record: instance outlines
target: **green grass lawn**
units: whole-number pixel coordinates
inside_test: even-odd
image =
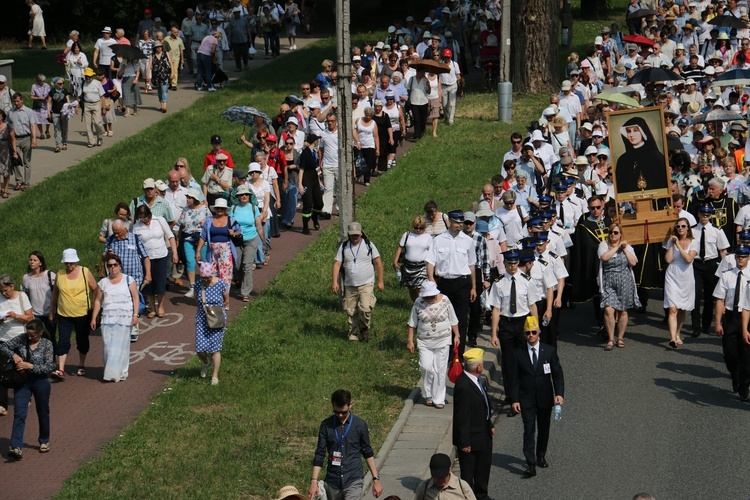
[[[348,388],[355,398],[355,412],[369,422],[373,446],[378,450],[395,421],[410,390],[418,380],[417,357],[404,349],[410,303],[405,290],[398,288],[394,272],[386,271],[386,292],[380,293],[373,317],[373,332],[378,336],[368,344],[354,344],[345,340],[346,319],[330,289],[330,275],[339,229],[334,225],[300,253],[232,323],[225,338],[220,386],[211,387],[198,377],[198,360],[178,370],[168,383],[171,391],[159,393],[143,413],[92,460],[66,481],[57,498],[122,498],[233,497],[270,498],[284,483],[307,489],[319,422],[330,413],[329,395],[338,388]],[[320,60],[334,56],[334,41],[327,40],[271,63],[223,91],[205,97],[196,104],[46,181],[0,207],[0,217],[6,237],[0,240],[0,254],[5,255],[3,270],[20,279],[29,250],[40,249],[55,263],[64,247],[77,247],[85,265],[92,267],[100,250],[95,238],[102,218],[107,217],[116,203],[138,195],[143,177],[163,177],[178,156],[186,156],[198,171],[210,134],[219,133],[239,164],[248,159],[249,150],[241,150],[231,141],[241,130],[218,116],[229,105],[248,104],[274,115],[283,96],[298,89],[298,82],[318,72]],[[500,170],[502,156],[509,146],[508,136],[539,116],[549,96],[515,96],[513,124],[497,124],[495,94],[472,94],[459,101],[456,126],[439,128],[439,138],[426,137],[401,159],[396,169],[382,177],[357,202],[357,217],[382,254],[388,271],[399,236],[428,199],[435,199],[441,209],[467,208],[479,197],[481,186]]]

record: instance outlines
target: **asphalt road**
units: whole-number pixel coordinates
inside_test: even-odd
[[[538,469],[536,478],[522,479],[525,462],[522,451],[523,424],[520,416],[507,419],[503,414],[497,420],[493,462],[489,491],[493,498],[628,499],[645,490],[659,499],[750,499],[750,476],[746,473],[750,453],[748,431],[750,404],[743,404],[731,390],[731,382],[724,365],[720,339],[714,336],[684,337],[685,344],[673,352],[667,345],[668,333],[661,323],[661,296],[653,293],[646,315],[633,315],[625,337],[626,347],[607,352],[594,330],[593,307],[588,303],[562,312],[558,349],[565,376],[566,393],[562,422],[553,421],[547,457],[549,469]]]

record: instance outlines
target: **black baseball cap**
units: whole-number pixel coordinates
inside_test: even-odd
[[[214,144],[220,144],[222,141],[220,136],[218,135],[215,135],[211,136],[211,143]]]

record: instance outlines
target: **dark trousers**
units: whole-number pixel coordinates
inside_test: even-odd
[[[205,86],[209,88],[213,87],[212,79],[211,56],[198,53],[197,56],[197,75],[196,86],[199,88]]]
[[[370,182],[371,173],[375,170],[376,164],[376,152],[374,147],[372,148],[363,148],[360,150],[364,159],[366,164],[366,168],[363,174],[365,184]]]
[[[88,354],[90,346],[89,339],[91,315],[89,314],[79,317],[69,317],[58,315],[58,337],[56,354],[59,356],[68,354],[71,346],[71,339],[72,333],[75,329],[76,335],[76,342],[77,350],[82,354]]]
[[[491,437],[488,437],[488,448],[476,451],[472,450],[469,454],[457,449],[458,458],[461,472],[461,479],[467,482],[472,489],[477,500],[489,498],[488,491],[488,485],[490,472],[492,461],[492,454]]]
[[[722,318],[722,325],[724,333],[722,337],[722,345],[725,363],[731,377],[732,381],[733,390],[743,397],[747,397],[750,390],[750,347],[744,341],[741,332],[741,314],[726,310]]]
[[[516,317],[512,318],[500,316],[498,326],[498,333],[501,349],[501,366],[503,378],[503,383],[507,400],[509,393],[512,382],[511,378],[513,362],[513,350],[517,347],[521,346],[525,342],[523,330],[525,320],[525,316]]]
[[[693,332],[708,332],[710,327],[714,312],[713,291],[717,283],[718,279],[715,275],[719,261],[716,259],[704,262],[697,259],[693,261],[693,266],[695,281],[695,304],[691,315]],[[703,300],[703,308],[702,315],[700,309],[701,297]]]
[[[383,133],[384,138],[379,137],[379,148],[380,154],[377,158],[377,168],[379,172],[384,172],[387,170],[388,150],[389,152],[388,135]]]
[[[50,410],[49,406],[50,394],[50,384],[48,375],[31,374],[25,383],[21,388],[14,390],[14,418],[11,439],[11,448],[23,448],[23,439],[28,411],[29,403],[33,394],[34,399],[39,422],[39,432],[38,441],[40,444],[49,443],[50,429]]]
[[[476,283],[476,289],[477,298],[474,302],[470,303],[469,310],[468,336],[469,340],[475,341],[482,330],[485,311],[482,307],[479,298],[483,290],[483,277],[480,269],[475,269]]]
[[[419,105],[413,105],[412,103],[411,107],[413,119],[414,131],[414,138],[420,138],[423,136],[426,124],[429,104]]]
[[[532,465],[536,465],[537,457],[545,457],[548,444],[552,408],[538,408],[534,405],[529,407],[521,406],[521,414],[524,426],[523,449],[527,464]],[[539,428],[538,436],[535,443],[536,424]]]
[[[272,54],[278,56],[280,53],[280,26],[272,26],[271,37],[271,48]]]
[[[468,327],[471,284],[471,278],[467,277],[456,278],[452,279],[436,278],[436,283],[442,294],[446,296],[450,301],[453,307],[459,322],[458,326],[460,335],[459,358],[461,360],[466,344],[466,338]]]
[[[560,309],[552,307],[552,316],[547,326],[543,326],[542,322],[542,318],[547,308],[547,302],[546,298],[537,302],[536,305],[540,320],[540,328],[541,332],[540,337],[541,342],[557,348],[557,337],[560,313]]]
[[[249,48],[247,42],[243,43],[233,43],[232,46],[235,63],[238,70],[242,69],[244,62],[244,67],[247,68],[248,64],[248,52]]]

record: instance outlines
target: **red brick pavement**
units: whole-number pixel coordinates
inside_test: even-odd
[[[29,411],[24,438],[24,455],[21,461],[15,462],[7,459],[12,423],[13,404],[9,409],[9,415],[0,419],[0,484],[2,488],[1,498],[49,498],[61,488],[63,482],[80,466],[99,454],[99,450],[135,418],[148,404],[151,397],[160,391],[175,366],[148,355],[130,366],[128,380],[120,383],[101,383],[103,370],[101,337],[97,333],[92,337],[86,377],[75,376],[77,353],[72,347],[67,368],[68,377],[65,382],[53,383],[51,397],[51,422],[50,453],[38,454],[38,426],[33,401]],[[131,352],[141,351],[157,343],[161,346],[182,346],[191,353],[179,355],[180,348],[169,361],[180,365],[193,358],[195,305],[194,300],[183,298],[184,288],[175,292],[167,292],[166,318],[142,319],[140,325],[141,335],[137,343],[131,344]],[[297,215],[295,229],[282,232],[282,237],[272,241],[272,258],[269,265],[254,272],[254,290],[260,292],[274,276],[309,243],[313,241],[318,233],[308,236],[301,235],[301,216]],[[233,291],[230,301],[230,318],[237,314],[244,305]],[[338,218],[334,217],[329,221],[321,221],[321,231],[331,224],[338,224]],[[168,350],[157,346],[151,348],[157,356],[165,354]],[[405,142],[399,153],[403,154],[410,148],[411,143]],[[364,188],[357,183],[355,192],[360,193]]]

